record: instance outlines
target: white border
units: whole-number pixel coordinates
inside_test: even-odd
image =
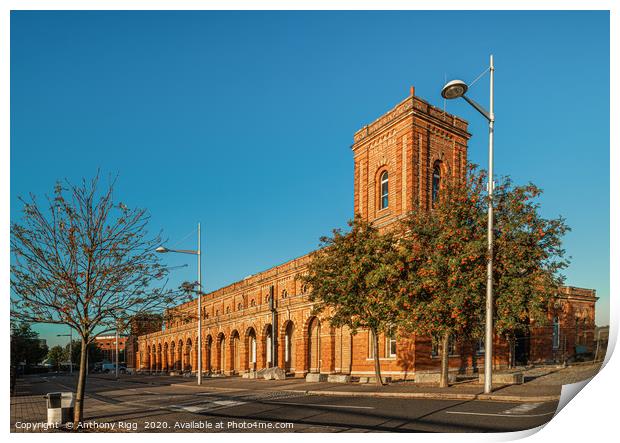
[[[0,166],[2,185],[0,218],[4,234],[0,240],[0,246],[3,252],[0,269],[0,277],[7,285],[9,280],[9,191],[10,135],[9,130],[10,10],[67,10],[71,9],[90,10],[123,10],[276,9],[310,10],[314,9],[453,10],[551,10],[560,8],[564,10],[611,10],[611,54],[617,53],[617,10],[613,1],[552,1],[546,0],[498,1],[403,1],[385,0],[381,2],[365,0],[347,1],[304,0],[291,4],[281,1],[230,1],[223,3],[184,0],[180,1],[159,0],[143,1],[130,0],[88,1],[71,0],[57,1],[25,1],[9,0],[1,3],[0,30],[0,133],[1,137]],[[617,150],[616,110],[617,89],[611,81],[611,146],[616,147],[610,154],[611,193],[610,198],[611,247],[610,264],[612,271],[610,293],[610,319],[611,329],[609,350],[604,370],[577,396],[579,400],[570,402],[540,433],[537,429],[523,432],[498,434],[404,434],[371,434],[370,439],[399,439],[433,441],[507,441],[532,435],[532,441],[608,440],[610,435],[617,435],[615,404],[620,393],[616,375],[620,366],[617,357],[610,358],[617,339],[619,313],[615,295],[618,289],[620,265],[619,238],[615,228],[620,220],[618,209],[620,185],[619,156]],[[240,434],[224,434],[227,439],[250,439],[258,441],[294,439],[302,443],[317,440],[316,434],[254,434],[247,436]],[[95,440],[112,438],[111,434],[90,434],[70,435],[64,434],[11,434],[10,438],[18,440],[63,439],[86,438]],[[4,393],[5,429],[8,434],[9,401],[8,368],[2,367],[5,374]],[[354,441],[360,438],[360,434],[322,434],[317,438],[342,441]],[[9,303],[7,295],[1,308],[4,330],[8,331]],[[219,439],[215,434],[183,434],[184,439]],[[149,434],[149,439],[162,442],[174,437],[168,434]],[[618,78],[617,57],[611,57],[611,79]],[[8,356],[9,342],[5,335],[2,351]]]

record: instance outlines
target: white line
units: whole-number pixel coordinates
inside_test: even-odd
[[[446,413],[450,414],[473,415],[485,416],[508,417],[514,418],[525,417],[538,417],[550,415],[555,414],[555,411],[550,412],[546,413],[536,414],[518,414],[520,415],[515,414],[495,413],[482,413],[472,412],[450,411],[446,411]]]
[[[520,415],[518,414],[526,413],[535,409],[543,404],[543,403],[538,402],[540,403],[525,403],[506,410],[501,413],[506,414],[515,414]]]
[[[320,407],[338,408],[355,409],[375,409],[374,407],[366,406],[341,405],[318,404],[306,403],[297,403],[285,402],[269,401],[270,404],[277,405],[287,405],[296,406],[313,407],[311,406]]]

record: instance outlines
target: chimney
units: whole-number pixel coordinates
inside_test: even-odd
[[[415,88],[414,86],[410,86],[410,96],[415,96]]]

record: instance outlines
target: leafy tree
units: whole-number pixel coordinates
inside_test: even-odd
[[[68,360],[69,352],[71,352],[72,363],[78,368],[80,367],[81,358],[81,347],[82,345],[81,340],[73,340],[72,344],[71,349],[69,344],[65,345],[64,351],[66,354]],[[87,357],[86,361],[87,365],[87,368],[91,368],[95,362],[100,362],[103,358],[103,352],[95,343],[91,343],[91,344],[87,346]]]
[[[447,181],[441,186],[440,197],[434,203],[431,211],[413,211],[403,221],[397,268],[401,272],[400,287],[397,293],[399,312],[398,325],[404,331],[431,338],[433,342],[439,345],[441,360],[440,387],[448,387],[448,349],[450,337],[473,337],[480,334],[485,280],[486,262],[486,224],[484,214],[484,176],[475,174],[472,169],[462,181]]]
[[[25,365],[26,368],[40,363],[45,357],[48,351],[47,345],[43,344],[39,338],[38,333],[32,330],[30,324],[23,322],[19,323],[15,322],[11,322],[11,350],[10,363],[12,368],[16,368],[21,365]]]
[[[159,235],[150,236],[147,230],[149,217],[145,209],[131,209],[121,202],[115,203],[113,196],[113,181],[101,193],[98,189],[99,176],[90,181],[83,180],[79,185],[56,183],[52,197],[46,197],[45,203],[39,203],[33,194],[28,200],[20,199],[24,206],[21,223],[11,222],[11,250],[13,254],[11,269],[11,300],[13,317],[24,321],[67,325],[75,331],[80,340],[79,375],[76,394],[75,423],[83,418],[83,403],[87,372],[86,367],[87,349],[98,335],[112,331],[120,318],[161,309],[174,301],[169,292],[153,287],[156,282],[164,279],[167,272],[160,264],[154,250],[161,242]]]
[[[399,275],[392,264],[397,257],[395,245],[396,237],[390,232],[382,232],[357,216],[353,221],[349,221],[350,231],[345,233],[338,229],[333,231],[333,237],[321,237],[321,248],[311,254],[307,272],[301,279],[310,288],[309,297],[314,303],[313,314],[323,314],[329,321],[332,327],[348,326],[354,335],[361,328],[368,329],[373,337],[373,350],[377,385],[382,385],[379,360],[378,345],[379,334],[391,332],[396,314],[393,298],[393,293],[396,288]]]
[[[465,179],[443,183],[438,200],[431,211],[411,213],[403,222],[400,269],[404,269],[401,287],[399,291],[400,327],[424,336],[430,336],[435,343],[439,343],[441,355],[441,386],[447,386],[448,366],[448,345],[450,336],[462,338],[474,338],[483,336],[486,283],[487,245],[487,207],[488,195],[485,189],[486,173],[471,166]],[[568,228],[562,218],[546,219],[539,214],[540,206],[535,200],[542,193],[535,185],[515,186],[509,178],[503,178],[494,191],[495,222],[494,227],[494,333],[508,339],[511,345],[510,362],[514,357],[514,340],[517,332],[528,330],[531,322],[542,321],[563,278],[557,273],[567,265],[561,240]]]
[[[541,216],[539,198],[542,190],[531,183],[524,186],[515,186],[509,178],[504,178],[495,191],[495,209],[496,213],[494,249],[495,332],[508,340],[510,352],[509,363],[514,365],[514,351],[517,332],[526,332],[532,323],[544,323],[551,303],[556,295],[558,287],[563,281],[563,277],[560,273],[568,264],[562,244],[562,238],[569,229],[563,218],[547,219]]]
[[[60,345],[56,345],[50,349],[47,355],[47,359],[54,369],[57,371],[59,370],[61,363],[65,362],[68,358],[68,354],[64,348]]]

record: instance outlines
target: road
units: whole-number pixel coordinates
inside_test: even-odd
[[[558,402],[512,403],[508,402],[386,398],[311,395],[284,391],[210,387],[208,379],[203,387],[198,387],[191,383],[171,383],[166,377],[147,383],[137,383],[127,379],[115,380],[90,377],[85,412],[85,430],[103,432],[263,432],[494,432],[523,430],[544,424],[553,417]],[[71,390],[75,381],[67,376],[47,376],[28,377],[18,383],[16,394],[11,400],[11,427],[13,432],[40,431],[44,430],[28,428],[28,423],[45,422],[45,402],[41,395],[47,392]]]

